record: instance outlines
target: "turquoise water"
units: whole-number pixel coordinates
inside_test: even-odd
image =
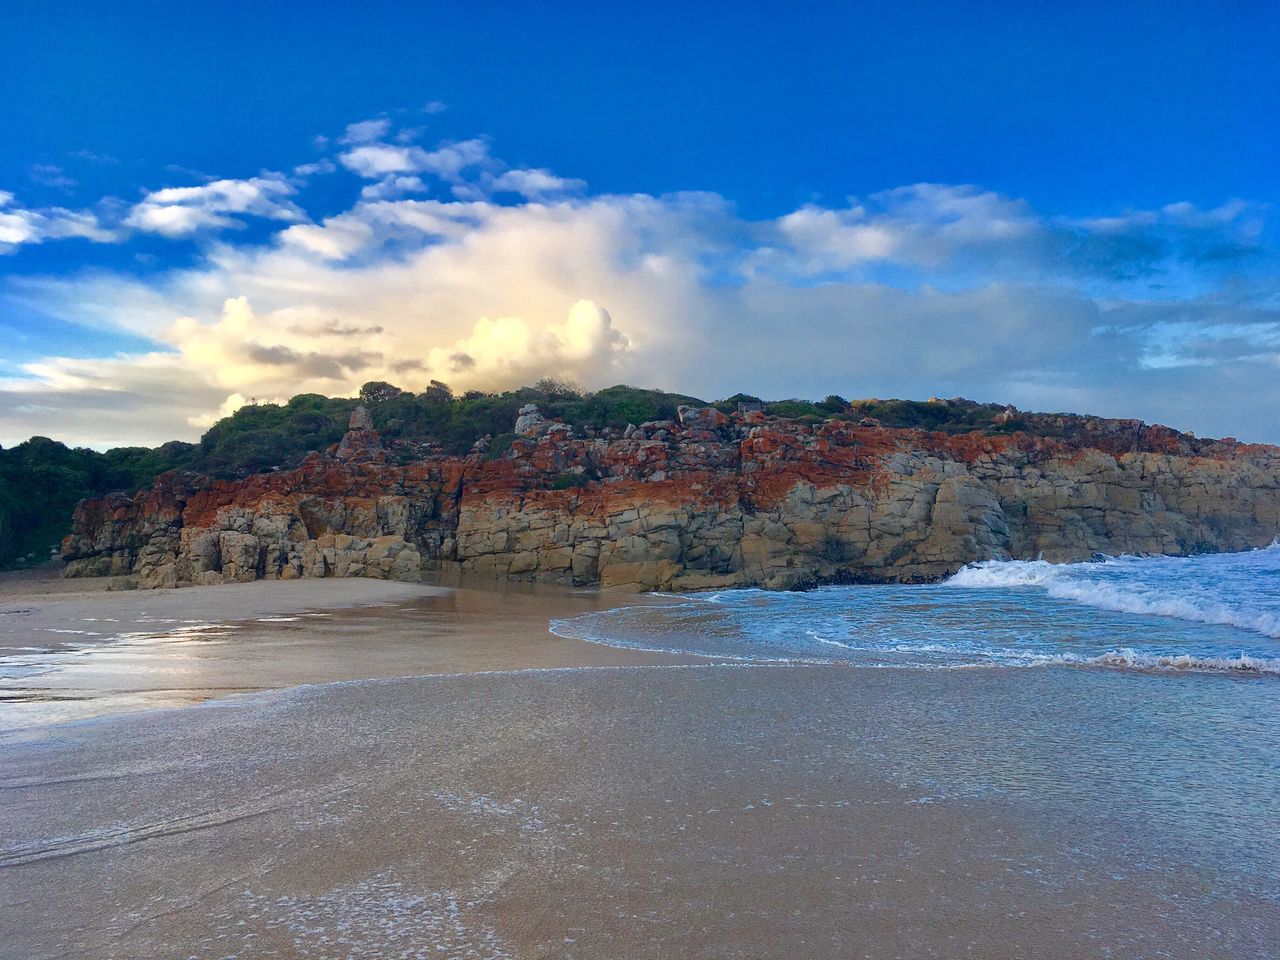
[[[1070,666],[1167,672],[1191,671],[1262,677],[1280,676],[1280,546],[1250,552],[1188,558],[1105,558],[1094,562],[1054,565],[1039,561],[992,561],[970,566],[936,585],[830,587],[800,594],[745,590],[683,597],[668,605],[636,605],[554,622],[554,633],[622,647],[674,651],[702,656],[769,661],[833,662],[865,667],[949,668]]]

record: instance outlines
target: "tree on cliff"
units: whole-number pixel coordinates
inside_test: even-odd
[[[372,406],[401,396],[406,391],[385,381],[368,381],[360,388],[359,397],[364,404]]]
[[[431,380],[428,386],[419,396],[431,402],[438,403],[447,403],[452,402],[454,398],[452,390],[449,385],[437,380]]]
[[[577,383],[567,377],[544,377],[535,382],[532,389],[545,395],[547,400],[581,400],[587,395]]]
[[[835,394],[830,394],[816,405],[821,408],[826,412],[833,414],[837,414],[845,412],[849,407],[849,401],[843,397]]]

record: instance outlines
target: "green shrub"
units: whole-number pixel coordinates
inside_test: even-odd
[[[234,478],[278,468],[284,469],[296,466],[310,451],[322,449],[339,441],[346,430],[351,413],[358,402],[348,398],[327,398],[313,394],[295,396],[286,404],[249,404],[214,424],[201,438],[199,452],[190,465],[192,469],[218,477]]]
[[[822,418],[828,415],[828,411],[809,401],[794,399],[766,403],[764,408],[766,415],[792,419],[797,419],[808,416]]]
[[[903,400],[859,400],[850,402],[846,416],[853,418],[871,417],[881,422],[884,427],[921,429],[953,433],[960,433],[989,428],[1002,408],[995,405],[969,402],[927,402]]]
[[[1020,432],[1027,431],[1029,428],[1028,424],[1022,419],[1015,418],[993,426],[986,432],[995,435],[1005,435]]]
[[[560,404],[553,403],[544,407],[543,412],[549,416],[563,417],[567,421],[578,426],[599,428],[608,427],[620,429],[630,424],[676,419],[678,407],[682,405],[705,406],[705,402],[693,397],[622,385],[618,385]]]
[[[717,409],[727,414],[736,413],[739,403],[758,404],[763,404],[764,402],[761,398],[743,393],[738,393],[711,404]]]
[[[30,555],[42,562],[69,530],[72,511],[81,499],[117,489],[134,487],[139,474],[120,457],[116,463],[110,456],[88,449],[72,448],[44,437],[34,437],[12,448],[0,450],[0,567]]]
[[[484,455],[486,461],[498,460],[507,454],[518,435],[508,432],[493,437]]]
[[[583,473],[574,473],[570,472],[561,474],[555,478],[552,485],[552,489],[557,490],[567,490],[567,489],[584,487],[589,484],[589,478]]]
[[[831,414],[839,414],[845,412],[849,406],[849,401],[838,395],[833,394],[827,396],[816,405]]]

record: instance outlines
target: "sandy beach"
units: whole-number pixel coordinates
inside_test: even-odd
[[[616,649],[548,634],[548,619],[635,601],[590,591],[449,588],[356,581],[309,581],[149,593],[9,593],[3,605],[7,643],[21,646],[16,621],[51,628],[95,616],[142,628],[139,637],[51,651],[43,673],[24,679],[28,700],[10,700],[0,744],[0,950],[2,958],[264,958],[1073,957],[1266,956],[1280,934],[1275,900],[1209,870],[1197,846],[1195,785],[1170,783],[1178,730],[1142,764],[1121,763],[1116,743],[1087,734],[1147,708],[1178,716],[1189,687],[1158,678],[1057,670],[918,671],[737,663]],[[1263,709],[1270,687],[1242,687]],[[191,619],[207,628],[174,635]]]
[[[687,661],[691,659],[627,651],[558,638],[545,630],[549,619],[610,607],[620,601],[597,592],[486,583],[455,587],[361,579],[266,582],[148,591],[110,589],[118,580],[63,581],[46,572],[0,578],[0,655],[8,667],[0,677],[0,729],[148,708],[186,705],[233,694],[336,681],[527,668]],[[660,597],[629,602],[663,602]]]

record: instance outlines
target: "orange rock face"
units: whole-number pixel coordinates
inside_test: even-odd
[[[773,587],[851,580],[908,581],[941,578],[969,562],[996,557],[1074,559],[1102,553],[1180,553],[1248,548],[1268,544],[1280,533],[1280,448],[1196,439],[1133,421],[1073,421],[1058,439],[1021,433],[950,435],[834,421],[810,423],[682,408],[681,421],[660,422],[584,438],[563,425],[513,443],[502,456],[431,457],[402,465],[364,421],[328,454],[313,453],[297,468],[231,482],[169,474],[135,497],[114,495],[82,503],[63,549],[68,575],[133,574],[143,586],[322,576],[364,576],[415,579],[425,570],[453,568],[487,575],[635,589],[692,589],[746,585]]]

